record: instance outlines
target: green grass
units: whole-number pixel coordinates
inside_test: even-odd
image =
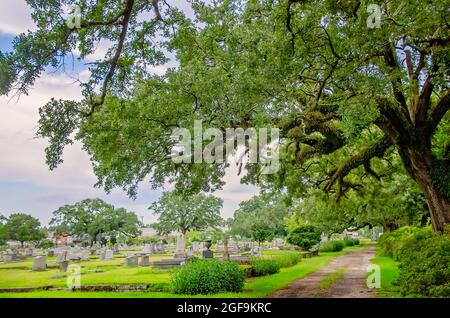
[[[304,277],[326,265],[337,256],[341,255],[350,250],[356,249],[361,247],[351,247],[339,252],[320,253],[318,257],[303,259],[297,264],[288,268],[282,268],[279,273],[272,275],[247,279],[244,287],[244,291],[240,293],[225,293],[210,295],[205,297],[221,298],[239,297],[258,298],[266,297],[277,290],[286,286],[292,282]],[[97,261],[83,262],[81,285],[118,284],[141,284],[168,285],[172,271],[168,270],[159,270],[148,267],[126,267],[114,265],[116,260],[101,262]],[[10,297],[25,298],[149,298],[170,298],[179,297],[184,298],[193,296],[177,295],[166,292],[147,292],[143,293],[135,292],[128,293],[120,292],[79,292],[57,291],[36,291],[25,293],[0,293],[0,298]],[[0,287],[32,287],[50,285],[57,287],[65,287],[66,279],[50,279],[51,276],[60,273],[56,268],[42,272],[34,272],[17,269],[0,269]],[[265,256],[279,255],[291,253],[298,253],[298,251],[283,251],[273,250],[264,252]],[[92,273],[86,271],[89,269],[98,268],[99,267],[106,272],[100,273]]]
[[[340,279],[343,277],[346,271],[346,269],[347,268],[343,267],[329,274],[324,278],[321,280],[320,285],[320,289],[321,291],[325,291],[328,290],[329,287],[334,284]]]
[[[378,256],[370,261],[373,263],[380,266],[381,274],[381,288],[377,290],[376,295],[377,297],[386,298],[394,298],[401,297],[397,287],[393,285],[394,280],[395,280],[399,273],[398,262],[394,261],[392,258],[384,256]]]

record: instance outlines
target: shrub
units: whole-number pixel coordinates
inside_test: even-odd
[[[399,267],[400,273],[397,280],[402,296],[415,297],[419,296],[430,297],[450,297],[450,237],[448,232],[444,234],[436,235],[423,239],[419,239],[408,243],[402,247],[400,255],[400,262]]]
[[[361,244],[359,243],[361,242],[357,239],[346,237],[345,239],[344,237],[344,242],[345,246],[353,246]]]
[[[191,295],[198,294],[209,294],[221,292],[240,292],[244,285],[245,276],[244,275],[244,271],[235,263],[227,261],[220,261],[212,259],[203,259],[189,262],[174,274],[172,281],[174,292],[178,294],[187,294]]]
[[[259,276],[263,276],[278,273],[280,269],[280,266],[275,260],[271,259],[258,258],[254,258],[251,260],[252,272],[252,276],[256,277]]]
[[[290,267],[295,265],[301,261],[301,258],[299,254],[295,253],[290,253],[288,254],[282,255],[274,257],[273,260],[278,264],[280,268],[283,268]]]
[[[426,239],[431,237],[432,235],[431,227],[427,227],[421,228],[410,226],[406,226],[398,229],[392,232],[385,233],[381,236],[379,241],[378,246],[382,254],[390,257],[397,261],[401,260],[405,249],[409,249],[418,242]]]
[[[52,241],[46,240],[44,241],[42,241],[37,244],[36,245],[37,248],[46,249],[48,249],[54,247],[54,243]]]
[[[334,241],[329,241],[321,244],[320,249],[320,251],[325,252],[335,252],[340,251],[344,249],[345,245],[344,241],[332,240]]]
[[[314,226],[310,225],[302,225],[292,231],[289,235],[287,239],[288,243],[301,247],[306,250],[309,250],[313,246],[319,243],[321,239],[321,233],[322,231],[318,228]]]

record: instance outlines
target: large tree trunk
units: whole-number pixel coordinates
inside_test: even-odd
[[[417,182],[424,194],[430,213],[433,231],[438,232],[442,232],[444,229],[446,224],[450,224],[450,200],[438,190],[433,183],[431,178],[430,171],[434,163],[432,156],[430,151],[426,151],[424,156],[411,155],[409,151],[410,171],[413,175],[414,180]]]

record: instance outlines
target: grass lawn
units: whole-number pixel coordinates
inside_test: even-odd
[[[393,285],[394,280],[395,280],[399,273],[398,262],[394,261],[392,258],[384,256],[378,256],[372,259],[371,262],[380,266],[381,272],[381,288],[377,290],[376,297],[388,298],[392,298],[401,297],[397,287]]]
[[[93,261],[81,263],[82,269],[81,283],[85,285],[118,284],[148,284],[152,286],[168,288],[172,270],[160,270],[147,267],[125,267],[115,265],[116,259],[105,262]],[[279,273],[272,275],[247,279],[244,287],[244,291],[240,293],[223,293],[206,296],[207,297],[220,298],[240,297],[247,298],[259,298],[266,297],[282,287],[315,271],[329,263],[333,258],[357,247],[350,247],[340,252],[321,253],[318,257],[304,259],[299,263],[291,267],[281,269]],[[36,291],[24,293],[0,293],[0,298],[10,297],[25,298],[29,297],[70,298],[145,298],[194,297],[183,295],[177,295],[166,292],[83,292],[53,291]],[[65,287],[66,278],[52,279],[50,277],[59,273],[58,269],[52,269],[42,272],[32,272],[28,270],[13,268],[0,268],[0,287],[25,287],[52,285],[56,287]],[[298,251],[280,251],[270,250],[264,255],[280,255],[286,253],[298,253]],[[92,273],[87,270],[97,268],[105,271],[101,273]],[[205,296],[193,296],[197,297],[205,297]]]

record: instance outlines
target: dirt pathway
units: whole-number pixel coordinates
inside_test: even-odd
[[[343,255],[337,257],[323,268],[299,280],[292,283],[286,287],[277,291],[268,297],[277,298],[300,298],[323,297],[330,297],[337,298],[341,297],[356,298],[369,298],[375,296],[375,291],[366,287],[367,267],[371,264],[370,261],[375,255],[375,246],[353,250]]]

